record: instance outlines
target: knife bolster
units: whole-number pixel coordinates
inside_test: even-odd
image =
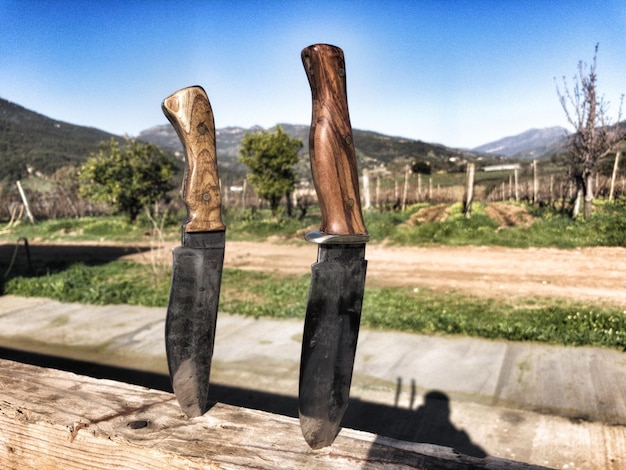
[[[308,242],[320,244],[355,244],[366,243],[369,241],[370,237],[368,233],[362,234],[328,234],[322,231],[317,230],[317,231],[310,232],[305,235],[305,240]]]

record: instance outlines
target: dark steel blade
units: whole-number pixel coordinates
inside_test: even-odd
[[[306,314],[302,346],[299,387],[299,413],[302,432],[310,447],[316,449],[330,445],[337,435],[340,423],[348,404],[359,329],[367,262],[364,258],[365,243],[355,244],[320,244],[318,250],[318,262],[312,265],[312,275]]]
[[[209,409],[209,383],[224,255],[225,231],[211,232],[184,233],[183,245],[173,249],[173,268],[171,289],[165,327],[165,339],[168,365],[173,388],[178,401],[185,414],[190,417],[201,416]]]

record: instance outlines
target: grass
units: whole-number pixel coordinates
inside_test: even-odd
[[[471,297],[456,293],[441,294],[422,288],[417,293],[407,289],[369,289],[364,304],[363,324],[374,327],[431,334],[452,334],[518,341],[534,341],[575,346],[586,345],[626,348],[626,312],[614,307],[600,307],[590,304],[569,302],[553,299],[519,299],[514,306],[507,301]]]
[[[529,212],[534,218],[532,225],[500,228],[497,222],[487,216],[484,204],[474,203],[471,219],[466,219],[462,213],[460,204],[453,205],[450,215],[445,221],[428,222],[415,226],[399,225],[389,235],[389,242],[398,245],[426,245],[431,244],[452,245],[502,246],[514,248],[538,247],[568,249],[579,247],[600,246],[615,246],[626,247],[626,200],[622,200],[615,204],[596,202],[595,210],[590,219],[586,221],[581,218],[574,220],[550,207],[538,208],[529,207]],[[414,212],[420,208],[410,208]]]
[[[368,288],[365,292],[361,324],[368,327],[428,334],[453,334],[519,341],[532,341],[568,345],[587,345],[626,349],[626,312],[615,307],[565,301],[558,299],[519,299],[513,304],[506,300],[479,298],[453,292],[442,293],[423,288]],[[148,266],[126,261],[116,261],[103,265],[73,264],[63,271],[38,277],[16,277],[9,280],[4,287],[5,294],[44,296],[64,301],[98,304],[129,304],[166,307],[169,293],[169,273],[157,283]],[[310,276],[287,276],[271,273],[225,269],[222,281],[220,311],[256,317],[291,318],[304,318]]]
[[[151,236],[152,226],[141,216],[136,224],[130,224],[124,216],[108,216],[101,217],[67,218],[41,221],[34,225],[23,222],[0,235],[0,241],[14,242],[21,237],[27,238],[29,241],[34,240],[49,242],[64,241],[101,241],[126,242],[148,242]],[[180,236],[180,229],[176,235],[174,227],[170,225],[167,235],[167,239],[174,239]]]
[[[153,306],[160,306],[167,305],[169,293],[169,278],[164,276],[156,282],[149,266],[127,261],[116,261],[99,265],[89,265],[82,263],[71,264],[64,269],[34,277],[18,276],[9,279],[4,286],[4,294],[12,294],[26,296],[42,296],[66,302],[76,302],[101,305],[112,304],[123,304]]]

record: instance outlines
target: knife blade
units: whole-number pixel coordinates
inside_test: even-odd
[[[347,101],[344,51],[333,45],[317,44],[305,48],[301,55],[312,93],[312,121],[309,138],[310,160],[313,180],[321,211],[321,228],[306,235],[305,240],[319,244],[317,262],[313,264],[303,335],[299,383],[299,417],[303,436],[311,448],[316,449],[331,445],[337,435],[340,423],[348,404],[359,329],[367,263],[365,259],[365,243],[370,239],[363,220],[360,200],[356,159]]]
[[[181,408],[188,417],[197,417],[205,413],[209,407],[208,394],[225,245],[225,227],[221,218],[221,196],[216,155],[214,116],[206,93],[199,85],[178,90],[162,102],[162,110],[182,141],[186,156],[182,194],[187,210],[187,217],[182,226],[182,245],[173,249],[173,265],[171,286],[165,326],[165,339],[167,360],[172,387]]]

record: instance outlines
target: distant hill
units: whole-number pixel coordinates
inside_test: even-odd
[[[97,151],[100,142],[115,138],[121,141],[123,138],[89,127],[84,127],[55,120],[0,98],[0,180],[13,180],[25,177],[29,172],[49,175],[62,166],[82,164],[92,152]],[[423,170],[455,172],[463,170],[465,160],[481,160],[481,164],[487,165],[511,154],[516,155],[524,148],[531,148],[531,143],[546,149],[549,144],[548,134],[553,136],[558,133],[544,133],[544,140],[534,136],[538,131],[530,131],[470,150],[456,149],[407,138],[391,136],[365,130],[353,129],[353,135],[360,168],[383,171],[401,172],[407,163],[419,162]],[[261,127],[256,126],[251,128],[229,127],[216,130],[217,146],[221,177],[240,178],[247,170],[237,159],[241,140],[246,133],[261,131]],[[166,124],[146,129],[137,136],[138,140],[155,144],[182,159],[182,147],[172,125]],[[303,142],[300,161],[296,168],[302,177],[309,173],[308,150],[309,125],[298,125],[282,123],[282,127],[290,136],[300,138]]]
[[[378,168],[382,166],[389,167],[395,165],[403,166],[407,163],[417,160],[427,163],[433,171],[446,170],[453,171],[467,158],[474,159],[479,157],[481,153],[448,148],[442,145],[432,144],[406,138],[389,136],[375,132],[353,129],[353,136],[358,160],[361,167]],[[221,166],[237,173],[245,173],[245,167],[236,161],[241,142],[246,133],[260,132],[263,128],[256,126],[251,128],[231,127],[216,129],[216,144],[218,157]],[[178,152],[182,157],[182,146],[171,125],[158,125],[140,132],[138,139]],[[303,141],[302,155],[308,155],[309,125],[297,125],[281,123],[280,125],[287,134]],[[308,159],[301,159],[306,161],[303,165],[308,167]]]
[[[539,129],[531,129],[520,134],[503,138],[474,148],[473,151],[519,159],[539,158],[564,151],[567,141],[568,131],[562,127],[556,126],[552,127]]]
[[[79,126],[55,120],[26,109],[21,106],[4,99],[0,98],[0,175],[0,180],[8,179],[13,180],[25,177],[29,172],[48,174],[65,165],[75,165],[84,162],[90,153],[98,150],[99,142],[108,140],[113,137],[121,140],[121,138],[94,128]]]

